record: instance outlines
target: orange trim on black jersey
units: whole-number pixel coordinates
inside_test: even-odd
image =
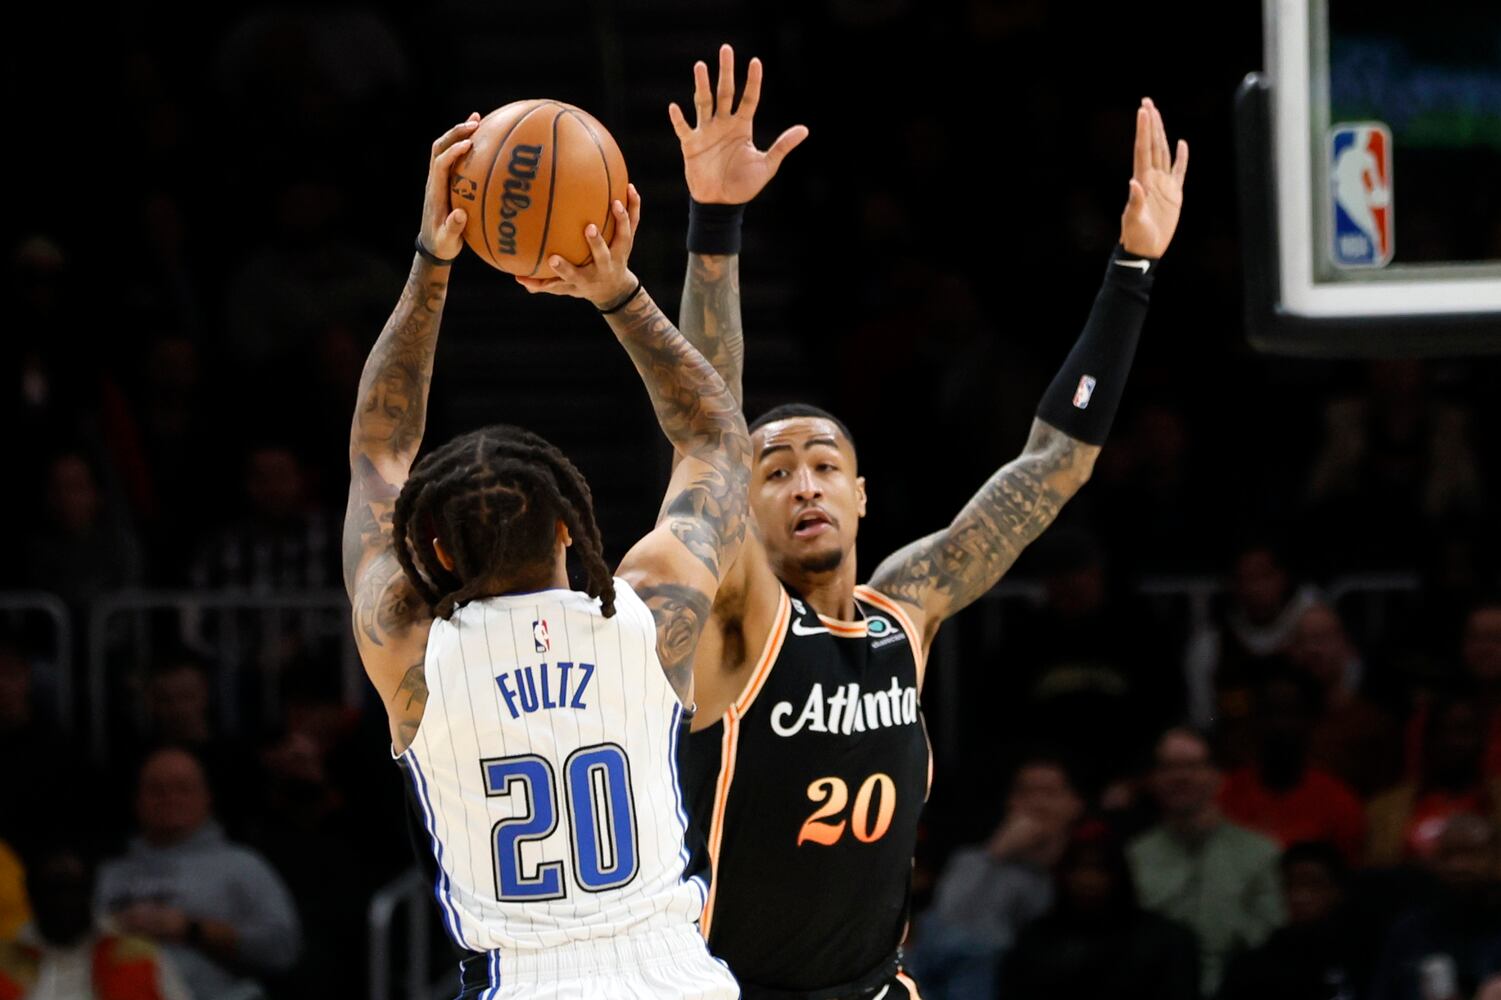
[[[818,614],[819,621],[828,629],[830,634],[839,638],[865,638],[868,634],[868,624],[864,621],[845,621]]]
[[[791,615],[790,598],[785,588],[779,587],[779,601],[772,628],[751,677],[741,695],[733,704],[731,710],[743,717],[763,687],[784,642]]]
[[[912,979],[903,972],[898,971],[895,977],[908,991],[912,1000],[921,1000],[917,985]]]
[[[857,585],[855,589],[855,596],[886,611],[896,617],[907,636],[912,649],[915,663],[918,689],[922,688],[926,665],[923,647],[923,636],[914,626],[912,620],[906,611],[894,600],[866,585]]]
[[[724,732],[722,740],[720,773],[718,777],[707,845],[710,859],[710,884],[700,921],[700,931],[705,941],[709,941],[719,880],[719,858],[723,832],[723,823],[729,788],[733,779],[739,727],[738,717],[733,707],[723,717]]]
[[[772,628],[745,689],[722,717],[724,732],[722,739],[720,772],[717,781],[707,845],[711,868],[709,889],[700,922],[701,933],[706,942],[711,934],[713,914],[719,881],[718,874],[719,858],[723,834],[724,817],[730,788],[733,781],[740,719],[749,708],[764,685],[784,642],[790,620],[791,604],[785,588],[779,588],[779,601]]]

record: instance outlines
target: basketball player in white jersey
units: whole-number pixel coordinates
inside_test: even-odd
[[[462,998],[732,998],[740,992],[727,970],[710,956],[696,928],[706,888],[686,874],[685,815],[678,788],[674,751],[692,698],[691,658],[719,581],[744,539],[749,450],[745,421],[722,378],[667,320],[626,267],[640,202],[632,188],[628,208],[616,202],[616,236],[608,246],[590,226],[591,266],[571,271],[568,291],[598,306],[642,376],[664,431],[693,473],[690,484],[669,496],[655,529],[630,550],[613,578],[605,566],[588,487],[570,461],[534,433],[502,425],[468,433],[417,460],[450,261],[461,251],[465,212],[449,208],[449,170],[469,148],[476,114],[434,143],[417,249],[407,284],[364,369],[351,434],[352,481],[344,534],[344,566],[357,644],[369,676],[387,706],[394,755],[407,774],[432,855],[434,890],[444,926],[462,954]],[[565,561],[570,546],[581,556],[587,589],[571,588]]]

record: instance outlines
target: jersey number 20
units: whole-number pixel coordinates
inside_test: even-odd
[[[820,805],[803,824],[797,840],[799,846],[808,841],[826,846],[833,846],[844,836],[847,824],[842,815],[849,800],[848,785],[842,778],[832,776],[814,780],[807,788],[807,798]],[[864,843],[874,842],[884,836],[890,826],[895,807],[895,783],[885,773],[875,773],[866,778],[858,789],[848,823],[849,830],[855,839]],[[872,798],[879,801],[874,817],[872,811]]]
[[[620,745],[606,743],[577,749],[564,764],[564,799],[568,814],[573,876],[582,889],[591,893],[626,886],[637,875],[636,827],[628,759]],[[487,797],[521,796],[516,816],[495,823],[493,831],[496,895],[499,902],[525,902],[565,898],[561,860],[541,862],[529,874],[522,869],[522,844],[548,838],[559,825],[557,784],[551,762],[535,754],[481,760]]]

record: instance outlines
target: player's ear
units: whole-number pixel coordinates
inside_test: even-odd
[[[858,516],[863,518],[866,514],[867,499],[866,486],[866,480],[864,476],[858,476],[855,481],[857,504],[857,512]]]
[[[443,546],[440,540],[435,536],[432,541],[433,548],[436,556],[440,564],[450,573],[454,571],[455,567],[455,561]]]
[[[571,547],[573,541],[570,533],[566,525],[561,519],[556,522],[556,535],[557,541],[561,543],[564,548]]]

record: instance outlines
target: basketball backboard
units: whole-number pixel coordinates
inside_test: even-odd
[[[1237,128],[1250,338],[1261,349],[1310,355],[1359,356],[1501,352],[1501,156],[1501,4],[1435,0],[1420,4],[1338,0],[1265,0],[1265,71],[1249,76],[1237,96]]]

